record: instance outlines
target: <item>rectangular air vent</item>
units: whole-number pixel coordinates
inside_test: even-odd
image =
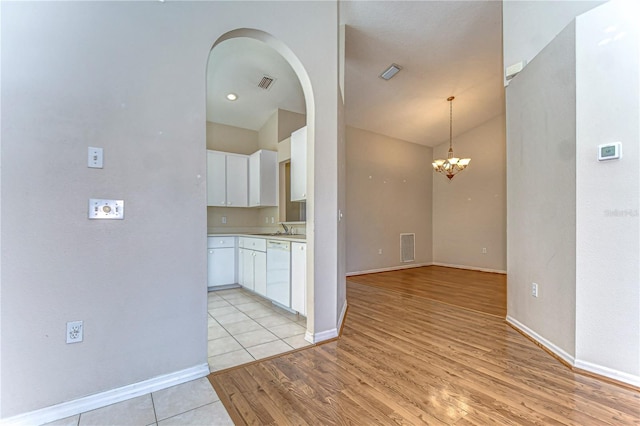
[[[415,261],[415,233],[405,233],[400,234],[400,238],[401,260],[403,262],[411,262]]]
[[[261,89],[269,90],[274,82],[275,78],[264,75],[258,85],[258,87],[263,88]]]

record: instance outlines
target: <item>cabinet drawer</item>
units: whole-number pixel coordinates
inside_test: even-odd
[[[207,248],[235,248],[235,237],[231,236],[220,236],[218,237],[207,237]]]
[[[249,249],[260,251],[266,251],[266,240],[262,238],[239,237],[239,247]]]

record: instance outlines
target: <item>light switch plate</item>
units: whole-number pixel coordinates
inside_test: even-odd
[[[93,147],[88,147],[88,168],[103,168],[103,148]]]
[[[124,219],[124,200],[93,199],[89,199],[89,206],[88,219]]]

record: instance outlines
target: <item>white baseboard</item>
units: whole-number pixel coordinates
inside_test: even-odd
[[[207,363],[189,368],[118,388],[74,400],[0,420],[1,425],[39,425],[79,414],[163,389],[207,376],[210,372]]]
[[[305,340],[311,343],[316,344],[326,340],[332,339],[338,337],[338,329],[334,328],[323,332],[315,333],[310,333],[308,330],[305,334]]]
[[[588,362],[577,359],[575,363],[575,368],[583,370],[587,372],[595,374],[599,376],[605,377],[637,387],[640,387],[640,376],[630,374]]]
[[[338,332],[342,329],[342,325],[346,315],[347,307],[348,307],[347,300],[345,299],[340,315],[338,321],[337,328]]]
[[[448,267],[452,268],[461,269],[471,270],[485,272],[504,274],[508,273],[504,270],[502,270],[486,268],[471,266],[461,265],[449,264],[438,262],[433,262],[432,265],[437,266]]]
[[[574,356],[568,353],[564,350],[529,328],[512,317],[507,315],[506,321],[530,337],[534,340],[539,343],[559,357],[570,365],[573,366],[575,362]]]
[[[346,273],[346,277],[352,276],[368,274],[374,273],[385,272],[414,268],[428,266],[430,266],[434,264],[429,262],[430,263],[422,263],[405,265],[401,265],[389,267],[367,270],[350,272]]]
[[[628,384],[635,387],[640,387],[640,376],[635,375],[623,372],[607,367],[581,360],[576,358],[543,337],[515,319],[508,315],[505,320],[553,353],[562,359],[574,368],[602,377],[611,379],[620,382]]]

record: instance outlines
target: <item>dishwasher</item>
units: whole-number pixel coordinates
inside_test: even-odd
[[[287,308],[290,308],[290,242],[273,240],[267,240],[267,283],[266,294],[269,299]]]

